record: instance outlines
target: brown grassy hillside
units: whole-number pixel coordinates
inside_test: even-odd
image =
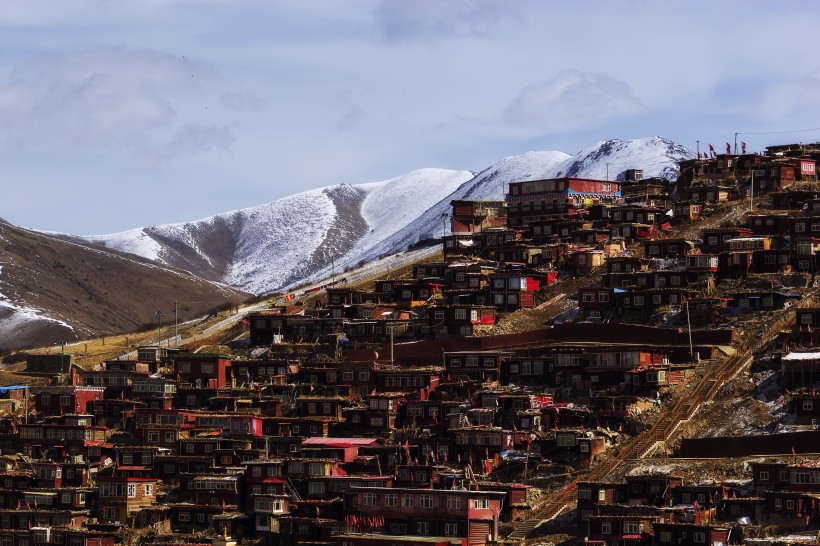
[[[154,323],[156,310],[163,310],[165,323],[174,321],[174,302],[179,301],[179,320],[186,320],[218,307],[246,299],[250,295],[199,279],[187,272],[157,265],[145,259],[90,245],[66,241],[5,223],[0,222],[0,293],[8,299],[0,301],[0,350],[46,345],[62,339],[69,341],[91,337],[133,331],[145,325]],[[43,310],[37,317],[13,310],[2,302],[15,306]]]

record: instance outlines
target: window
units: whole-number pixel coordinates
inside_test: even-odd
[[[407,523],[390,523],[390,532],[393,534],[406,534],[407,530]]]
[[[144,487],[144,495],[149,496],[153,495],[153,484],[146,484]]]
[[[376,501],[376,495],[373,493],[363,493],[362,496],[362,505],[365,506],[371,506],[375,505]]]
[[[759,477],[760,481],[768,481],[770,478],[769,472],[767,471],[762,471],[759,473]]]
[[[180,511],[178,515],[178,520],[181,522],[189,522],[191,518],[189,517],[191,516],[190,512],[186,511]]]
[[[325,492],[325,484],[322,482],[309,482],[309,493],[312,494],[323,495]]]
[[[420,507],[425,508],[432,508],[433,506],[433,497],[430,495],[421,495],[420,498]]]
[[[611,534],[611,523],[609,522],[602,522],[601,525],[601,534],[607,535]]]
[[[638,521],[625,521],[623,524],[623,532],[627,534],[633,534],[642,532],[641,526]]]
[[[474,499],[474,508],[479,509],[488,509],[489,507],[489,499],[485,498]]]
[[[693,535],[693,542],[698,543],[705,543],[706,541],[706,534],[703,532],[694,532]]]
[[[447,509],[454,510],[460,509],[461,500],[460,497],[454,496],[447,496],[446,503]]]
[[[453,537],[458,535],[458,523],[445,523],[444,530],[444,535],[446,536]]]
[[[135,497],[136,495],[136,484],[130,483],[127,486],[127,496],[130,497]]]
[[[403,495],[402,498],[402,506],[405,507],[413,507],[414,501],[413,503],[414,499],[413,495]]]
[[[201,373],[206,374],[212,374],[214,370],[214,367],[212,363],[202,363],[200,369]]]
[[[802,409],[805,411],[809,411],[813,410],[813,400],[803,400],[802,405]]]
[[[670,531],[661,531],[660,534],[660,542],[664,543],[668,543],[672,542],[672,536]]]
[[[598,500],[601,501],[605,501],[606,499],[606,490],[602,489],[601,488],[598,492]]]
[[[583,295],[583,302],[588,303],[595,302],[595,293],[591,292],[585,292]]]
[[[775,510],[781,510],[782,508],[782,499],[777,498],[775,499],[774,500],[774,504]]]
[[[430,532],[429,527],[429,522],[423,521],[425,522],[417,522],[416,527],[416,534],[419,535],[429,535]]]
[[[398,506],[398,495],[396,494],[385,494],[384,497],[384,506],[389,507],[393,507]]]

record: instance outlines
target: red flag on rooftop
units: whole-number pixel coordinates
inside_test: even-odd
[[[742,154],[746,154],[747,153],[746,148],[746,143],[742,141],[741,140],[741,144]]]

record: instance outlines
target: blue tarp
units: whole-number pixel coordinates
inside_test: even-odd
[[[10,391],[17,390],[25,389],[28,387],[25,385],[16,385],[12,386],[8,386],[0,387],[0,394],[4,394]]]

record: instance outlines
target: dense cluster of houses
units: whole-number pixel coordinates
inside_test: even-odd
[[[683,162],[676,192],[663,179],[644,179],[639,169],[629,169],[617,181],[568,178],[512,182],[504,201],[455,201],[441,261],[416,264],[408,278],[382,279],[363,289],[333,283],[309,305],[293,301],[246,316],[251,348],[245,357],[142,347],[134,360],[109,360],[89,370],[58,364],[63,380],[41,387],[0,387],[0,405],[9,417],[0,422],[0,546],[111,546],[127,530],[141,532],[142,543],[182,543],[232,546],[241,539],[274,545],[315,544],[341,546],[488,544],[501,539],[500,528],[529,509],[528,486],[510,479],[552,465],[589,468],[626,434],[642,430],[635,416],[660,405],[665,389],[686,381],[700,361],[717,357],[717,347],[732,345],[732,329],[680,330],[633,325],[659,310],[684,311],[694,325],[721,316],[782,308],[799,296],[770,288],[715,295],[716,282],[760,272],[813,272],[820,231],[820,191],[799,183],[812,181],[820,147],[770,147],[765,154],[722,155]],[[720,485],[688,486],[674,476],[628,476],[624,484],[583,482],[578,486],[578,521],[587,528],[589,545],[726,543],[733,528],[718,522],[745,516],[762,522],[774,516],[810,521],[817,509],[802,467],[785,465],[754,476],[758,497]],[[508,335],[488,335],[501,314],[542,304],[544,289],[563,277],[593,274],[601,280],[576,292],[582,321]],[[675,223],[699,218],[705,207],[739,197],[744,184],[770,197],[776,210],[749,215],[747,225],[702,229],[699,241],[668,236]],[[820,353],[797,350],[782,354],[783,378],[796,389],[794,407],[802,420],[820,415],[817,399],[806,391],[820,374]],[[820,309],[798,309],[792,345],[812,345],[820,328]],[[776,474],[778,489],[765,485]]]
[[[820,517],[820,465],[815,458],[759,458],[749,463],[750,475],[747,480],[710,481],[698,484],[687,484],[681,476],[662,472],[629,474],[621,482],[578,482],[576,519],[586,530],[585,544],[608,546],[630,544],[640,545],[701,544],[711,545],[743,542],[749,529],[768,526],[782,533],[804,532],[815,527]]]
[[[338,360],[332,347],[303,356],[275,357],[266,346],[255,359],[143,346],[136,360],[109,360],[89,370],[70,365],[66,384],[2,388],[9,414],[0,443],[7,456],[1,459],[2,505],[9,510],[0,540],[10,536],[13,544],[40,541],[38,533],[49,532],[49,543],[109,545],[124,529],[150,531],[145,542],[173,534],[192,537],[199,532],[284,545],[311,543],[333,545],[490,543],[499,540],[499,527],[529,509],[526,485],[507,480],[509,469],[555,463],[588,466],[615,444],[630,417],[655,405],[658,389],[682,379],[689,369],[687,342],[679,332],[624,325],[594,326],[597,335],[583,325],[568,325],[522,337],[512,335],[506,348],[492,349],[464,346],[451,350],[431,339],[437,363],[413,364],[412,350],[396,353],[395,363],[380,358]],[[702,351],[731,340],[731,333],[701,339],[696,331],[695,345]],[[585,404],[572,403],[570,394],[594,391]],[[658,348],[642,340],[656,336]],[[596,335],[603,342],[585,347]]]

